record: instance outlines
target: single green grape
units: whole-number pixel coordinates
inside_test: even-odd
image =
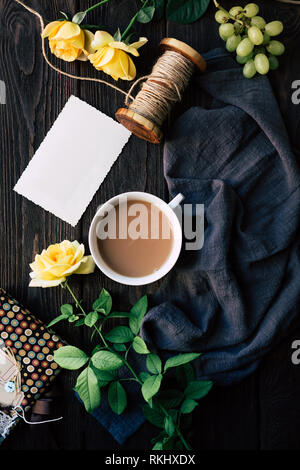
[[[245,16],[251,18],[257,15],[259,11],[259,8],[257,4],[253,3],[250,3],[245,6],[244,11]]]
[[[259,53],[259,54],[256,55],[254,59],[255,69],[256,67],[257,72],[263,75],[268,73],[269,69],[269,62],[268,57],[264,54]]]
[[[234,52],[236,49],[238,45],[241,41],[241,37],[240,35],[236,35],[234,34],[227,39],[226,43],[226,47],[227,51],[232,52]]]
[[[250,54],[252,51],[254,47],[254,44],[251,42],[249,38],[244,38],[246,39],[242,39],[242,40],[237,47],[236,51],[237,53],[240,57],[244,57]]]
[[[285,46],[279,41],[275,40],[271,40],[269,44],[267,46],[267,51],[272,55],[278,56],[283,54],[285,50]]]
[[[270,36],[276,36],[280,34],[283,30],[283,23],[280,21],[273,21],[271,22],[266,24],[265,28],[265,32]]]
[[[256,69],[254,61],[251,59],[245,63],[245,64],[243,68],[243,74],[245,78],[253,78],[256,73]]]
[[[234,34],[234,27],[232,23],[224,23],[226,24],[221,24],[219,28],[219,33],[221,37],[223,40],[227,40],[228,38]]]
[[[258,27],[259,29],[263,29],[265,27],[266,23],[266,21],[260,16],[255,16],[251,18],[251,25],[254,26]]]
[[[232,7],[229,11],[229,14],[234,17],[238,19],[239,19],[244,16],[244,11],[242,7],[240,6],[234,6],[236,7]]]
[[[270,36],[266,33],[264,33],[263,45],[268,45],[270,41]]]
[[[221,10],[217,10],[217,12],[215,14],[215,19],[218,23],[222,24],[227,22],[229,18],[230,18],[228,13]]]
[[[236,55],[236,60],[239,64],[243,65],[244,64],[248,61],[253,57],[253,52],[250,53],[250,54],[244,57],[240,57],[239,55]]]
[[[279,64],[278,58],[273,55],[270,55],[269,58],[269,62],[270,70],[274,70],[278,68]]]
[[[256,26],[250,26],[252,27],[248,28],[248,35],[249,39],[254,43],[252,44],[258,45],[262,44],[264,39],[263,34],[260,29]]]

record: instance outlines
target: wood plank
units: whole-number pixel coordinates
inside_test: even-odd
[[[73,228],[12,191],[13,187],[53,123],[71,93],[77,94],[78,84],[59,76],[47,67],[42,58],[39,23],[32,15],[13,2],[0,1],[1,19],[1,50],[0,63],[1,77],[7,85],[7,104],[1,107],[1,143],[2,147],[1,160],[1,285],[46,323],[59,312],[59,306],[66,301],[66,294],[59,288],[52,289],[28,288],[29,278],[29,264],[33,259],[35,254],[52,243],[67,239],[80,238],[80,230]],[[62,0],[45,3],[42,7],[40,2],[36,0],[31,2],[32,6],[42,13],[44,18],[53,18],[58,11],[68,7],[71,11],[75,2]],[[80,333],[74,331],[67,325],[57,327],[57,332],[69,341],[78,342]],[[64,434],[68,434],[76,424],[76,417],[68,407],[65,413]],[[73,384],[72,374],[64,374],[61,379],[62,387],[65,392],[70,389]],[[35,442],[30,432],[23,432],[22,446],[29,448]],[[75,432],[71,439],[74,446],[80,447]],[[69,70],[76,71],[78,64],[69,64]]]

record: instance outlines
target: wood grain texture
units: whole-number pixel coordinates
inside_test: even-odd
[[[69,299],[68,294],[60,289],[28,289],[29,264],[37,253],[50,244],[65,239],[78,239],[87,246],[89,224],[98,206],[109,198],[121,192],[136,190],[149,192],[168,200],[168,194],[163,175],[163,145],[153,145],[132,137],[75,229],[13,192],[13,187],[52,125],[70,95],[74,94],[113,118],[117,109],[123,105],[123,96],[107,87],[93,83],[81,83],[58,75],[47,67],[41,57],[39,24],[36,19],[10,0],[0,0],[0,79],[5,81],[7,89],[7,105],[0,105],[1,146],[0,169],[0,285],[9,291],[46,323],[57,314],[60,305]],[[215,388],[202,402],[195,416],[191,432],[194,449],[256,449],[299,448],[298,429],[300,414],[299,398],[300,374],[290,361],[290,346],[297,333],[266,357],[258,370],[240,384],[225,388]],[[63,414],[63,422],[36,426],[19,425],[3,445],[3,449],[114,449],[122,448],[92,417],[87,414],[74,396],[72,389],[77,373],[61,373],[56,382],[60,397],[55,400],[55,416]],[[291,105],[291,82],[300,78],[299,48],[300,44],[300,8],[271,1],[260,2],[262,15],[270,19],[282,19],[285,24],[284,38],[287,48],[286,54],[280,58],[281,68],[269,76],[289,133],[293,147],[300,153],[300,106]],[[158,44],[164,36],[174,37],[187,43],[201,53],[224,44],[217,34],[218,25],[214,21],[214,7],[212,3],[204,16],[194,24],[182,26],[163,21],[136,27],[149,41],[136,62],[139,75],[148,74],[158,55]],[[116,308],[126,309],[145,293],[152,294],[158,287],[160,282],[144,287],[127,287],[114,283],[97,271],[93,275],[78,279],[74,277],[72,283],[78,295],[88,307],[104,286],[112,293]],[[137,0],[114,0],[90,14],[89,21],[109,25],[112,32],[119,26],[125,26],[140,4]],[[28,4],[40,11],[46,21],[54,19],[60,9],[69,13],[86,9],[92,2],[85,0],[27,0]],[[57,332],[69,342],[80,347],[91,348],[88,329],[75,329],[65,324],[57,324]],[[122,447],[128,449],[150,449],[150,439],[158,432],[150,424],[146,424]],[[170,120],[191,106],[205,104],[200,91],[192,83]],[[66,64],[51,56],[52,61],[66,70],[79,74],[95,76],[100,74],[85,63]],[[233,6],[236,2],[224,0],[224,6]],[[128,86],[127,82],[117,82],[125,91]]]

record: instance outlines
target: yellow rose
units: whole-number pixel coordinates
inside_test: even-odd
[[[137,42],[127,45],[123,42],[113,40],[115,39],[108,33],[104,31],[97,31],[91,44],[91,48],[97,51],[87,57],[97,70],[100,70],[109,75],[115,80],[121,79],[126,80],[133,80],[136,75],[136,69],[133,61],[128,54],[131,54],[135,56],[139,56],[137,49],[143,46],[147,42],[147,38],[142,38]]]
[[[51,52],[59,58],[65,61],[71,62],[77,59],[82,60],[86,60],[85,54],[87,54],[94,51],[90,46],[94,36],[90,31],[82,30],[79,25],[65,20],[63,21],[55,21],[48,24],[42,34],[43,38],[49,37],[49,45]]]
[[[30,274],[31,280],[29,287],[53,287],[58,285],[65,281],[67,277],[73,274],[88,274],[94,272],[95,266],[94,262],[91,256],[84,256],[85,250],[84,245],[80,244],[76,241],[71,242],[66,240],[58,244],[51,245],[39,255],[39,254],[35,256],[35,261],[30,264],[32,271]]]

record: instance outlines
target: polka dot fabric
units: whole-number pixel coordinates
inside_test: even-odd
[[[59,368],[53,359],[53,355],[54,351],[65,344],[39,320],[34,317],[28,310],[23,308],[20,304],[2,289],[0,289],[0,346],[7,346],[11,348],[16,358],[21,365],[21,387],[24,394],[24,398],[22,405],[26,411],[36,402],[49,386],[59,371]]]

